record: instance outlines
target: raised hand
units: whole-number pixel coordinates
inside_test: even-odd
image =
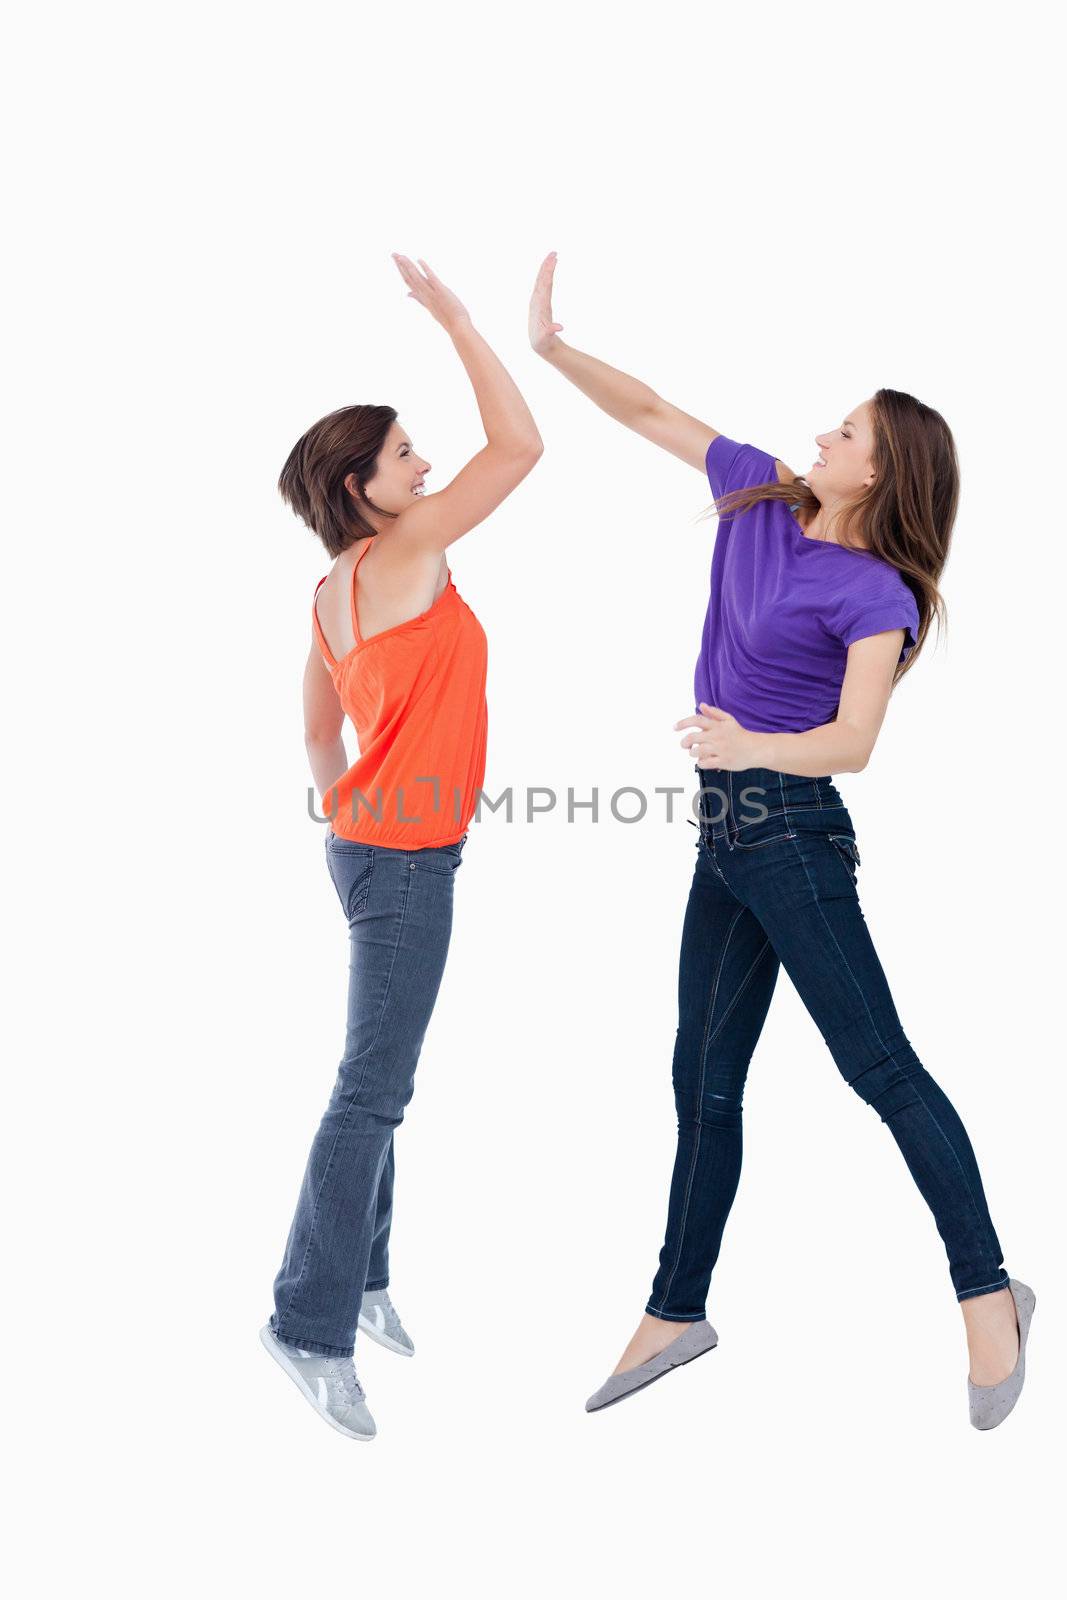
[[[529,335],[531,346],[536,353],[543,355],[550,348],[556,333],[562,330],[562,325],[553,321],[551,303],[552,282],[557,256],[556,251],[550,251],[539,269],[531,298],[529,312]]]
[[[421,273],[408,257],[393,252],[392,257],[409,289],[409,297],[416,298],[445,329],[451,329],[461,320],[469,320],[469,314],[459,299],[436,275],[422,258],[417,258]]]

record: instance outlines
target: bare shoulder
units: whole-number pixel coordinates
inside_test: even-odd
[[[371,547],[360,562],[357,581],[373,611],[403,609],[410,604],[417,603],[417,609],[426,609],[447,585],[448,565],[445,550],[407,538],[401,524],[406,513],[402,513],[390,529],[374,536]]]
[[[421,543],[416,537],[412,537],[404,520],[407,514],[403,511],[389,529],[376,535],[359,568],[359,578],[371,573],[388,584],[394,577],[403,584],[413,575],[442,570],[447,564],[446,551]]]

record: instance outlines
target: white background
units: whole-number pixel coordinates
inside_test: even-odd
[[[534,10],[404,5],[43,6],[20,16],[5,68],[14,270],[7,423],[8,901],[14,929],[7,1176],[8,1382],[28,1595],[104,1581],[112,1595],[395,1593],[685,1595],[814,1582],[828,1595],[1030,1589],[1053,1548],[1051,1450],[1063,1440],[1060,784],[1062,605],[1061,382],[1049,11],[1038,5],[542,6]],[[452,951],[398,1146],[392,1293],[418,1349],[410,1362],[360,1340],[356,1354],[380,1436],[360,1446],[323,1425],[258,1343],[305,1160],[342,1048],[348,936],[307,807],[300,696],[313,588],[330,561],[274,489],[290,445],[317,416],[349,402],[392,403],[441,487],[484,442],[472,393],[446,333],[407,294],[389,252],[424,257],[458,294],[525,394],[547,449],[507,503],[448,552],[456,583],[490,635],[488,793],[537,784],[578,793],[693,782],[674,722],[689,713],[714,530],[705,479],[611,420],[528,349],[527,296],[550,248],[564,339],[635,375],[712,426],[807,470],[820,433],[881,385],[912,391],[950,421],[964,488],[944,589],[951,623],[895,695],[870,767],[838,781],[858,829],[862,902],[909,1038],[968,1126],[1009,1270],[1037,1289],[1025,1396],[993,1434],[968,1426],[964,1332],[941,1241],[887,1129],[847,1086],[783,974],[749,1080],[744,1171],[708,1302],[720,1347],[633,1401],[590,1417],[583,1402],[613,1368],[645,1304],[662,1238],[675,1133],[670,1073],[678,947],[697,834],[682,820],[475,823],[457,881]]]

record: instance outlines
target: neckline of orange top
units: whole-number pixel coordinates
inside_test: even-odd
[[[322,629],[317,610],[317,598],[319,590],[330,574],[325,574],[316,585],[312,606],[313,626],[318,640],[332,670],[337,671],[352,657],[362,650],[423,620],[435,612],[450,595],[456,593],[451,571],[448,567],[448,580],[445,588],[425,611],[372,635],[367,640],[361,637],[358,625],[355,596],[356,592],[356,576],[359,565],[374,540],[369,538],[353,565],[349,592],[351,624],[355,645],[339,659],[334,657]]]

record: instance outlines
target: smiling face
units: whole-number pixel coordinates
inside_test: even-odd
[[[398,514],[422,493],[423,480],[430,469],[430,463],[417,455],[409,437],[398,421],[393,421],[376,459],[374,475],[365,483],[364,490],[370,509],[363,505],[363,513],[372,524],[376,524],[374,510]],[[345,479],[345,487],[359,499],[355,477],[350,472]]]
[[[869,487],[874,481],[872,458],[874,443],[869,400],[852,409],[835,430],[815,436],[820,455],[804,477],[822,503],[838,497],[849,498]]]

